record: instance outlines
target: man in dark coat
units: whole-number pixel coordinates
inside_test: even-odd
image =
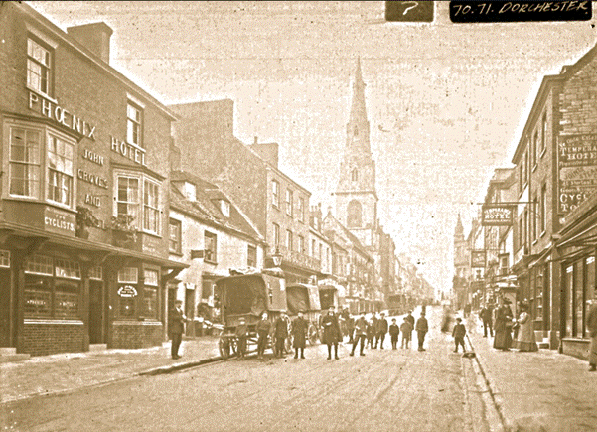
[[[420,317],[417,321],[415,327],[416,332],[417,330],[418,344],[418,351],[425,351],[425,349],[423,348],[425,336],[428,331],[428,323],[425,317],[425,312],[422,311]]]
[[[235,333],[238,342],[237,347],[237,354],[238,358],[243,359],[245,355],[246,351],[246,343],[248,331],[248,327],[246,321],[244,317],[239,317],[239,323],[236,328]]]
[[[412,337],[412,331],[414,331],[415,325],[415,320],[413,316],[412,315],[412,311],[408,311],[408,312],[405,318],[406,321],[411,324],[411,330],[412,328],[411,335],[411,341],[413,340]]]
[[[334,346],[335,352],[335,359],[339,361],[338,350],[338,345],[342,337],[339,323],[338,318],[335,312],[335,308],[331,306],[327,315],[323,318],[322,322],[322,326],[324,331],[323,336],[324,343],[326,343],[328,347],[328,360],[332,360],[332,345]]]
[[[270,332],[271,327],[271,323],[268,319],[268,316],[266,312],[262,312],[261,319],[256,325],[256,331],[258,336],[257,349],[257,358],[262,360],[265,348],[267,344],[267,340]]]
[[[305,360],[304,354],[304,350],[306,346],[306,341],[308,329],[308,325],[307,321],[303,317],[303,312],[299,310],[298,316],[292,323],[293,346],[295,349],[295,354],[294,359],[297,359],[299,355],[299,349],[300,351],[300,358]]]
[[[172,359],[176,360],[181,358],[178,353],[182,340],[182,334],[184,333],[185,323],[187,319],[182,308],[183,301],[179,300],[175,300],[175,308],[172,312],[171,317],[170,330],[172,342],[171,349],[171,355]]]
[[[352,352],[351,350],[350,356],[354,356],[355,351],[357,346],[359,342],[361,343],[360,348],[360,355],[365,356],[364,350],[367,336],[368,323],[366,319],[363,311],[360,316],[355,323],[355,334],[354,338]]]
[[[489,333],[492,338],[493,336],[493,309],[489,306],[484,306],[480,313],[480,318],[482,319],[484,330],[484,336],[482,337],[487,337],[489,328]]]
[[[375,333],[376,331],[375,340],[375,344],[374,348],[377,348],[378,341],[380,349],[383,349],[383,344],[385,337],[386,332],[387,334],[388,328],[388,323],[385,318],[385,314],[381,313],[379,318],[376,323]]]
[[[392,323],[389,327],[389,333],[391,338],[391,342],[392,350],[396,350],[397,348],[397,343],[400,329],[396,323],[396,319],[392,317]]]
[[[456,318],[456,323],[453,329],[452,335],[454,338],[455,344],[455,348],[454,352],[457,353],[460,345],[464,353],[466,352],[464,341],[464,338],[466,334],[466,329],[460,317]]]
[[[284,313],[281,313],[274,323],[273,330],[273,335],[275,342],[274,358],[284,358],[284,348],[286,339],[288,336],[288,322],[286,318]]]

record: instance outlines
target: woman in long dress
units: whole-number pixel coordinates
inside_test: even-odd
[[[511,308],[504,304],[504,300],[500,299],[500,305],[496,312],[495,328],[494,348],[508,351],[512,344],[512,324],[513,314]]]
[[[519,318],[520,327],[518,341],[517,345],[518,349],[522,352],[533,352],[538,351],[533,328],[533,322],[528,312],[528,304],[522,303],[521,308],[522,312]]]

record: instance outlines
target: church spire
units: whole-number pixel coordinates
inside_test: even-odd
[[[357,60],[357,66],[354,83],[353,84],[353,95],[351,112],[350,117],[350,123],[354,124],[358,124],[363,122],[367,122],[367,117],[365,97],[365,85],[362,74],[361,63],[360,56]]]
[[[464,230],[463,225],[461,219],[460,213],[459,212],[455,231],[455,236],[459,236],[464,234]]]

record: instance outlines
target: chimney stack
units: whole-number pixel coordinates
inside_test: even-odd
[[[103,22],[96,22],[67,28],[68,34],[90,51],[102,61],[108,64],[110,57],[110,38],[113,32],[109,26]]]

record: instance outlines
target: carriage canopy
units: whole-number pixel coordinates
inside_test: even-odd
[[[305,312],[316,311],[320,311],[321,309],[319,294],[319,290],[317,286],[305,284],[294,284],[286,286],[287,310],[289,315],[293,316],[297,315],[299,311]]]

